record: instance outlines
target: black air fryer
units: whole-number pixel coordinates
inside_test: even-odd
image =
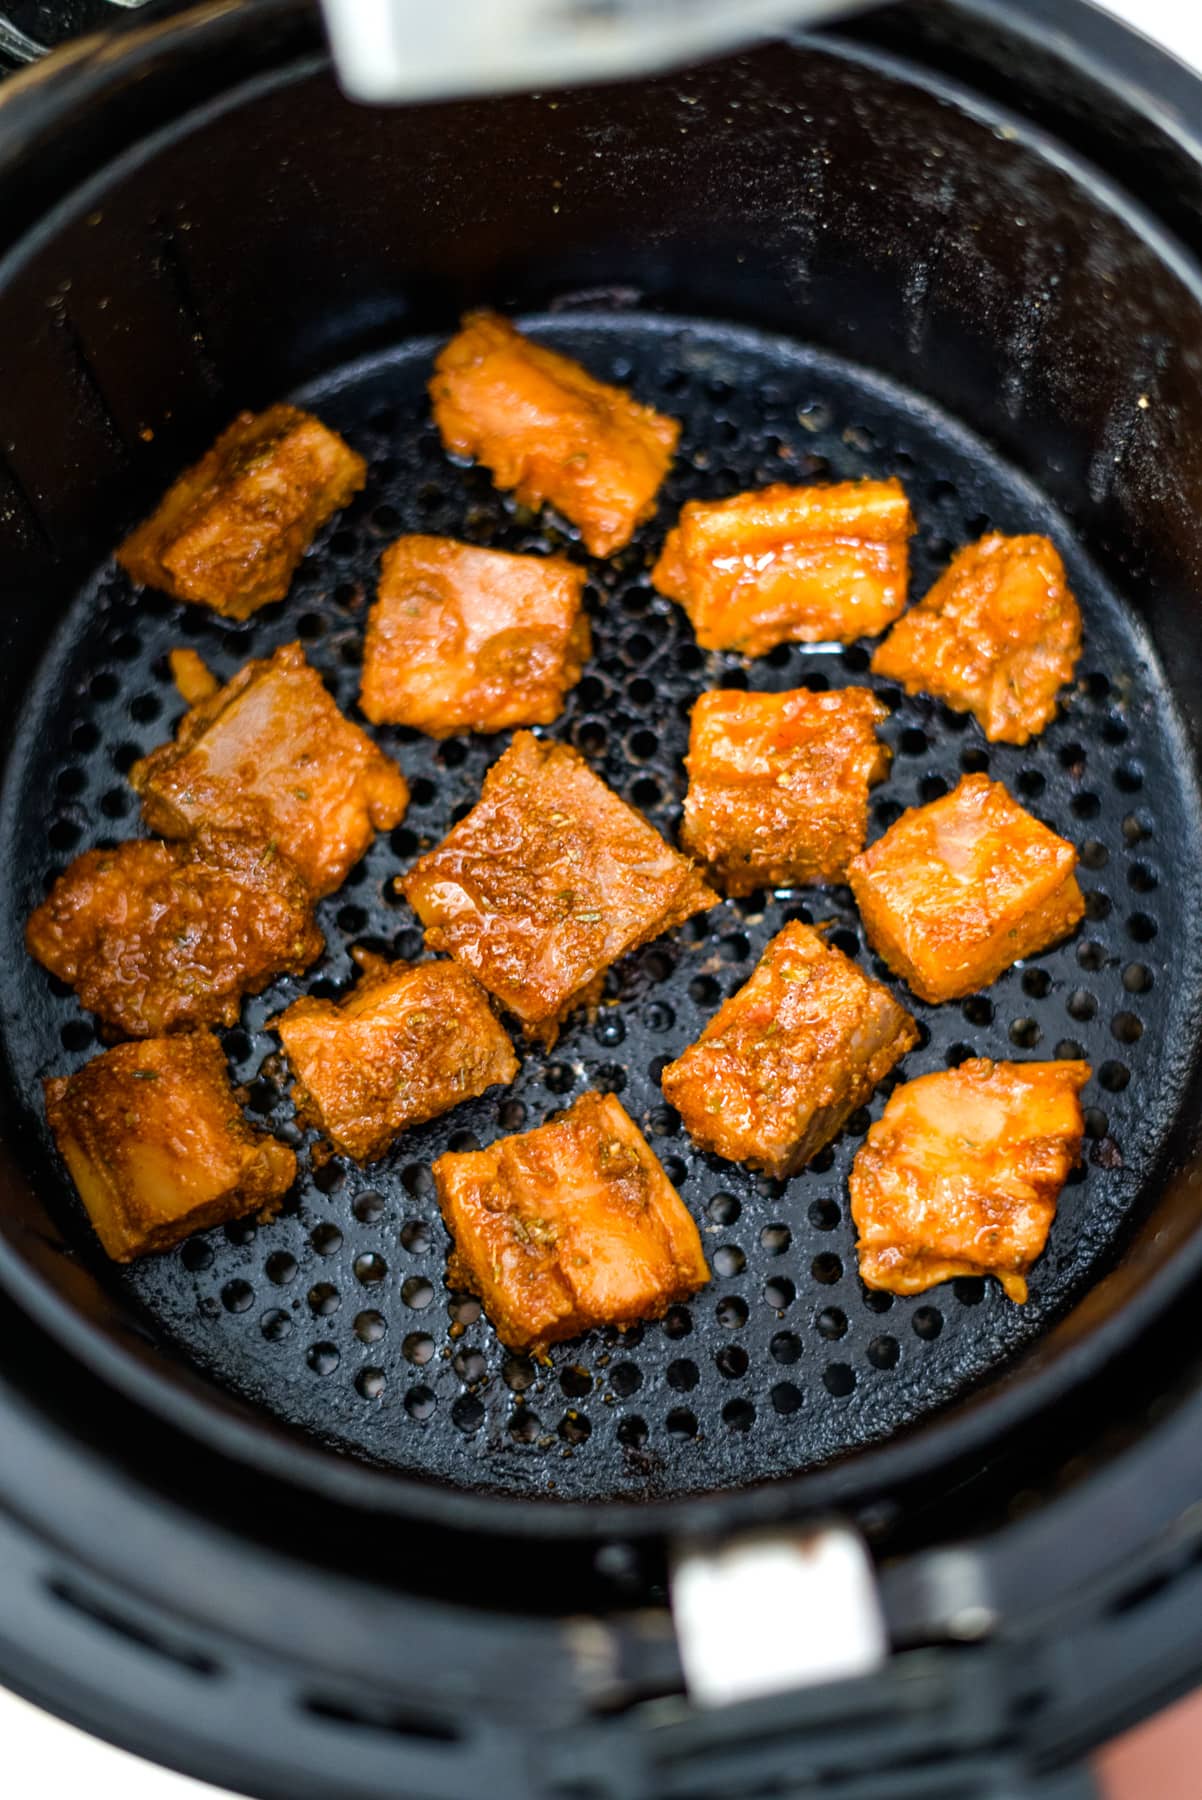
[[[909,0],[797,30],[795,7],[522,7],[508,39],[484,7],[470,60],[438,43],[445,21],[371,3],[331,7],[349,98],[310,0],[209,0],[184,10],[145,8],[32,62],[64,22],[50,5],[9,5],[0,50],[32,65],[0,87],[0,1680],[60,1714],[149,1756],[263,1800],[489,1794],[519,1800],[884,1800],[1086,1796],[1086,1752],[1202,1675],[1202,806],[1202,85],[1080,0]],[[46,1133],[40,1086],[98,1051],[90,1018],[23,953],[24,919],[74,854],[139,832],[127,771],[180,716],[165,653],[190,642],[221,677],[295,637],[349,711],[381,549],[403,530],[441,532],[520,551],[579,546],[442,453],[425,394],[432,354],[466,308],[486,303],[684,423],[658,519],[590,576],[595,656],[554,728],[669,837],[679,821],[688,708],[705,687],[825,688],[867,680],[868,646],[785,646],[754,662],[702,651],[647,569],[681,503],[785,479],[900,474],[915,505],[914,593],[986,528],[1051,534],[1085,612],[1085,653],[1059,718],[1026,748],[988,744],[972,720],[880,684],[894,764],[869,832],[983,769],[1078,847],[1088,915],[1075,937],[962,1004],[923,1007],[907,1077],[981,1057],[1088,1058],[1087,1141],[1022,1308],[975,1279],[898,1299],[860,1284],[846,1190],[849,1165],[885,1091],[796,1179],[775,1183],[694,1149],[658,1080],[789,918],[829,923],[836,944],[872,964],[849,892],[833,887],[730,901],[614,968],[596,1018],[575,1015],[550,1053],[525,1047],[519,1080],[409,1134],[372,1169],[305,1152],[267,1019],[312,980],[252,999],[223,1044],[253,1117],[302,1145],[302,1176],[277,1222],[228,1226],[122,1270],[104,1261]],[[590,1088],[620,1093],[701,1225],[714,1281],[660,1323],[558,1345],[544,1364],[504,1351],[472,1296],[448,1291],[432,1159],[537,1124]],[[128,585],[111,548],[240,408],[288,397],[312,407],[369,459],[366,491],[321,533],[285,601],[238,625]],[[413,787],[410,812],[321,907],[323,993],[347,987],[354,945],[413,957],[422,936],[391,882],[471,804],[499,743],[379,731]]]

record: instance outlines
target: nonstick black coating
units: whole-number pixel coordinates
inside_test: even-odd
[[[960,427],[902,389],[780,338],[676,320],[568,313],[530,321],[531,330],[684,421],[683,445],[656,518],[618,558],[590,564],[595,657],[553,729],[670,837],[678,827],[689,705],[707,687],[871,684],[891,708],[892,775],[873,797],[871,832],[983,768],[1080,849],[1088,915],[1076,937],[960,1005],[914,1006],[923,1041],[837,1142],[792,1182],[773,1182],[694,1150],[658,1089],[658,1073],[749,974],[766,941],[790,918],[832,923],[834,941],[892,982],[865,949],[849,891],[836,887],[729,902],[615,968],[597,1019],[574,1017],[551,1053],[523,1044],[519,1080],[405,1136],[385,1161],[366,1170],[341,1160],[302,1174],[285,1215],[270,1226],[234,1225],[124,1271],[106,1267],[51,1155],[38,1179],[58,1182],[57,1212],[80,1251],[175,1346],[219,1381],[301,1430],[377,1463],[475,1489],[590,1499],[694,1492],[809,1468],[887,1437],[982,1383],[1076,1302],[1112,1258],[1178,1107],[1190,1055],[1180,910],[1199,863],[1197,794],[1170,696],[1132,614],[1075,547],[1066,525],[1033,488]],[[580,549],[573,534],[495,494],[484,471],[451,463],[432,428],[425,390],[433,344],[420,340],[298,394],[370,459],[368,490],[320,536],[285,601],[238,628],[131,586],[110,563],[77,599],[29,696],[7,778],[0,834],[5,883],[3,1004],[11,1079],[36,1112],[41,1078],[77,1067],[98,1048],[85,1014],[19,948],[25,915],[72,854],[139,830],[127,767],[171,730],[182,708],[164,660],[171,645],[191,642],[222,676],[298,635],[344,707],[354,710],[363,628],[382,547],[403,530],[442,532],[515,550]],[[1063,552],[1085,616],[1085,654],[1060,718],[1026,749],[987,745],[974,722],[870,678],[866,645],[782,648],[755,662],[699,652],[684,615],[652,592],[647,568],[680,503],[772,481],[900,474],[917,512],[912,591],[920,595],[955,547],[989,528],[1048,531]],[[446,1245],[428,1167],[436,1155],[540,1123],[589,1087],[619,1091],[701,1225],[714,1283],[661,1323],[557,1346],[546,1368],[503,1351],[475,1301],[444,1288]],[[1086,1161],[1067,1187],[1026,1307],[1013,1307],[994,1282],[959,1281],[910,1300],[869,1293],[858,1280],[845,1183],[855,1148],[896,1082],[969,1056],[1089,1058]],[[261,1121],[298,1145],[278,1043],[263,1024],[298,992],[344,992],[356,943],[408,957],[421,954],[421,930],[390,882],[469,808],[505,738],[430,739],[390,728],[375,733],[412,782],[412,809],[320,910],[330,950],[310,976],[247,1002],[243,1027],[224,1035],[233,1070]]]

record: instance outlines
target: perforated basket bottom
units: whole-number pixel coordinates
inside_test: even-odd
[[[937,797],[965,771],[986,769],[1081,850],[1089,917],[1075,938],[959,1006],[913,1006],[923,1033],[904,1076],[942,1068],[969,1055],[1089,1058],[1087,1163],[1070,1182],[1023,1309],[991,1283],[961,1280],[909,1301],[868,1292],[858,1279],[846,1187],[851,1158],[900,1071],[801,1176],[779,1184],[695,1151],[659,1092],[658,1073],[748,975],[767,940],[790,918],[836,922],[834,941],[887,977],[865,948],[846,888],[731,902],[613,970],[598,1018],[575,1017],[551,1054],[524,1045],[519,1080],[407,1136],[370,1170],[340,1161],[301,1175],[286,1214],[270,1226],[232,1225],[125,1271],[102,1271],[165,1337],[223,1384],[346,1453],[475,1489],[595,1498],[695,1491],[808,1468],[878,1440],[948,1404],[1030,1343],[1092,1283],[1137,1201],[1178,1103],[1188,991],[1172,920],[1183,899],[1157,871],[1199,867],[1195,794],[1165,685],[1131,616],[1078,552],[1062,517],[967,433],[905,392],[777,338],[672,321],[568,314],[531,322],[535,331],[684,421],[683,446],[656,520],[611,563],[590,563],[596,654],[554,730],[671,837],[679,821],[689,706],[706,686],[823,687],[868,681],[866,646],[781,649],[756,662],[699,652],[683,614],[650,590],[647,568],[681,502],[783,479],[900,474],[918,513],[913,589],[920,595],[954,547],[986,529],[1049,531],[1063,550],[1086,617],[1086,654],[1061,718],[1027,749],[987,746],[974,722],[879,683],[895,763],[871,805],[874,836],[906,806]],[[7,1054],[16,1089],[40,1122],[40,1079],[75,1068],[97,1049],[89,1020],[20,953],[23,918],[73,853],[139,830],[125,771],[171,730],[182,708],[165,666],[169,647],[189,640],[223,677],[297,635],[345,708],[354,708],[363,629],[382,547],[404,530],[436,531],[517,550],[577,549],[573,535],[517,511],[480,470],[450,464],[431,425],[425,391],[432,345],[421,342],[343,372],[300,395],[370,459],[368,490],[319,539],[285,601],[237,628],[153,594],[138,597],[110,564],[79,597],[30,696],[8,782],[0,855],[7,870]],[[446,1242],[428,1168],[437,1154],[533,1126],[591,1087],[619,1091],[702,1227],[714,1283],[661,1323],[558,1346],[545,1368],[502,1350],[474,1300],[445,1290]],[[378,731],[413,783],[411,812],[319,910],[329,953],[308,978],[254,999],[224,1042],[255,1116],[299,1146],[268,1017],[302,990],[335,994],[351,981],[354,943],[415,957],[422,937],[390,879],[468,810],[505,739],[426,740],[404,730]],[[38,1171],[79,1254],[103,1263],[43,1135]]]

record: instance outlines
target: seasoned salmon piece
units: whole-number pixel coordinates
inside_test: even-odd
[[[1081,650],[1081,616],[1056,548],[1045,536],[990,534],[960,551],[921,602],[896,623],[873,657],[872,672],[901,683],[910,694],[924,692],[976,717],[988,739],[1022,745],[1040,732],[1056,715],[1058,694],[1071,677]]]
[[[417,535],[402,537],[384,553],[378,596],[368,620],[360,704],[371,722],[409,725],[437,738],[469,730],[490,733],[520,725],[549,724],[561,714],[566,691],[578,681],[591,649],[589,622],[580,609],[586,572],[562,557],[517,555],[477,548],[448,538]]]
[[[850,1179],[851,1210],[857,1229],[861,1277],[868,1286],[908,1296],[958,1276],[995,1275],[1012,1301],[1027,1301],[1027,1273],[1044,1248],[1062,1187],[1080,1156],[1084,1125],[1078,1094],[1091,1075],[1090,1065],[1080,1061],[1017,1063],[970,1059],[957,1068],[922,1076],[897,1088],[856,1154]]]
[[[137,839],[111,849],[88,851],[72,863],[28,921],[25,940],[31,955],[54,975],[75,988],[81,1003],[120,1036],[148,1037],[209,1024],[235,1024],[242,996],[259,992],[281,974],[299,974],[321,955],[325,942],[314,918],[310,893],[298,870],[259,835],[236,831],[205,831],[184,846]]]
[[[106,1253],[119,1263],[170,1249],[189,1235],[252,1213],[274,1212],[296,1176],[294,1153],[268,1134],[250,1129],[236,1103],[219,1043],[209,1031],[120,1045],[92,1059],[74,1075],[45,1082],[46,1113],[58,1146]]]
[[[661,1317],[671,1304],[685,1300],[710,1279],[697,1227],[643,1136],[616,1098],[587,1092],[566,1112],[536,1130],[500,1140],[483,1151],[443,1154],[432,1167],[443,1216],[455,1243],[446,1269],[449,1287],[477,1294],[501,1341],[514,1350],[536,1350],[602,1325],[620,1325]]]
[[[243,411],[200,462],[179,477],[151,516],[116,551],[117,559],[134,580],[184,600],[202,603],[228,618],[245,619],[261,606],[285,597],[295,570],[321,525],[366,484],[366,462],[316,417],[282,403],[259,414]]]
[[[562,1020],[573,1007],[596,998],[605,972],[616,959],[718,902],[693,866],[595,775],[574,749],[522,732],[488,773],[477,805],[434,850],[422,857],[398,884],[426,927],[426,945],[454,956],[520,1020],[530,1035],[552,1044]]]
[[[928,805],[906,811],[884,835],[851,862],[848,875],[871,945],[923,1000],[938,1002],[961,998],[989,985],[1009,966],[1058,942],[1076,928],[1084,913],[1084,899],[1075,877],[1076,850],[1016,803],[1003,786],[980,773],[964,777],[953,792]]]
[[[186,837],[203,826],[241,826],[258,832],[294,862],[317,898],[338,888],[380,830],[393,828],[405,814],[409,791],[400,770],[339,709],[296,642],[277,649],[270,658],[249,662],[223,688],[185,713],[174,740],[133,765],[129,778],[141,798],[147,826],[169,838]]]
[[[603,557],[624,546],[655,509],[656,497],[675,453],[680,423],[634,400],[625,390],[596,380],[579,363],[530,341],[500,316],[486,311],[467,315],[458,334],[439,353],[430,387],[435,419],[448,451],[484,463],[499,489],[514,489],[519,503],[535,508],[547,501],[578,527],[588,552]]]
[[[293,1096],[301,1123],[318,1127],[336,1151],[362,1163],[379,1159],[402,1130],[435,1117],[492,1086],[512,1082],[519,1068],[510,1040],[473,977],[451,961],[415,965],[359,955],[365,976],[341,1003],[304,996],[274,1022],[296,1079]]]
[[[663,1095],[680,1114],[690,1137],[704,1149],[779,1179],[794,1174],[839,1132],[850,1113],[866,1102],[890,1068],[918,1042],[916,1024],[890,993],[809,926],[791,922],[769,943],[749,981],[711,1019],[700,1038],[662,1072]]]
[[[758,693],[723,690],[704,692],[693,707],[687,767],[689,777],[681,836],[682,847],[708,866],[715,883],[731,896],[745,895],[757,887],[845,881],[848,862],[863,847],[867,829],[868,789],[888,772],[888,752],[876,735],[876,726],[889,715],[867,688],[849,688],[833,692]]]
[[[720,501],[687,501],[651,575],[656,590],[685,607],[700,646],[760,656],[782,642],[844,642],[882,632],[905,608],[908,578],[908,541],[915,523],[901,482],[892,479],[794,487],[778,484]]]

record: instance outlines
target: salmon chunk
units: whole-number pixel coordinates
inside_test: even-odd
[[[318,1127],[335,1150],[362,1163],[380,1158],[402,1130],[435,1117],[494,1085],[511,1083],[519,1069],[508,1035],[494,1016],[485,993],[468,973],[450,961],[416,965],[359,957],[367,972],[350,995],[340,1003],[308,997],[296,1001],[275,1023],[297,1081],[292,1091],[301,1123]]]
[[[316,417],[282,403],[260,414],[243,411],[200,462],[179,477],[154,512],[117,550],[117,560],[135,581],[211,608],[228,618],[245,619],[260,607],[285,597],[297,566],[321,525],[366,484],[366,462]]]
[[[651,578],[656,590],[685,607],[701,647],[761,656],[782,642],[844,642],[882,632],[905,608],[908,577],[908,540],[915,527],[901,482],[893,479],[795,487],[778,484],[720,501],[689,501],[668,536]]]
[[[1084,899],[1075,877],[1076,850],[1017,804],[1003,786],[980,773],[964,777],[953,792],[928,805],[905,812],[884,835],[850,863],[849,878],[871,945],[923,1000],[938,1002],[962,998],[988,985],[1015,962],[1038,953],[1068,935],[1084,916]]]
[[[371,844],[377,830],[392,829],[405,814],[409,792],[400,770],[339,709],[296,642],[280,648],[269,658],[248,663],[223,688],[185,713],[174,740],[133,765],[129,779],[141,798],[147,826],[169,838],[186,837],[203,826],[242,827],[257,831],[294,862],[316,897],[334,891]]]
[[[657,495],[674,455],[680,431],[678,422],[634,400],[625,390],[598,381],[575,361],[530,341],[496,313],[478,312],[466,316],[459,332],[438,355],[430,388],[435,419],[448,451],[484,463],[498,488],[514,490],[519,503],[535,508],[547,501],[580,529],[584,544],[591,554],[604,557],[628,543],[637,527],[653,514]]]
[[[523,1023],[529,1034],[551,1044],[568,1011],[597,997],[605,970],[620,957],[717,902],[691,863],[671,849],[651,826],[600,780],[573,749],[520,732],[486,777],[479,802],[438,847],[421,858],[398,884],[426,927],[426,945],[454,956]]]
[[[360,705],[372,722],[404,724],[438,738],[465,731],[496,732],[516,726],[551,723],[562,711],[566,691],[578,681],[591,649],[589,622],[580,609],[586,572],[562,557],[518,555],[477,548],[448,538],[416,535],[401,538],[384,553],[378,597],[368,618]]]
[[[299,974],[321,955],[325,942],[314,918],[310,893],[298,870],[259,836],[238,831],[204,832],[183,846],[135,839],[108,850],[92,850],[75,859],[28,921],[26,939],[29,952],[54,975],[75,988],[81,1002],[118,1035],[149,1037],[208,1024],[235,1024],[242,995],[258,993],[281,974]]]
[[[588,1092],[565,1113],[534,1131],[503,1139],[483,1151],[444,1154],[432,1165],[439,1201],[454,1244],[447,1271],[448,1286],[477,1294],[501,1341],[514,1350],[536,1350],[602,1325],[620,1325],[661,1317],[670,1305],[684,1300],[710,1279],[697,1227],[640,1131],[616,1098]]]
[[[1089,1064],[1077,1061],[1024,1064],[971,1059],[954,1069],[923,1076],[896,1089],[856,1155],[850,1179],[851,1210],[857,1230],[861,1277],[868,1286],[908,1296],[958,1276],[996,1275],[1011,1301],[1026,1302],[1028,1271],[1043,1251],[1063,1185],[1080,1156],[1084,1125],[1078,1094],[1092,1073]]]
[[[219,1043],[210,1032],[122,1044],[92,1059],[72,1076],[45,1082],[46,1113],[58,1147],[106,1253],[119,1263],[169,1249],[190,1235],[252,1213],[274,1211],[296,1176],[294,1153],[269,1135],[249,1128],[238,1107]]]
[[[718,690],[703,694],[693,707],[687,767],[689,778],[681,836],[682,847],[708,866],[714,880],[728,895],[739,896],[758,888],[845,880],[848,861],[864,847],[869,787],[887,774],[889,754],[875,733],[888,712],[866,688],[850,688],[821,694],[802,690],[777,694]]]
[[[915,1022],[888,991],[810,927],[792,922],[770,942],[750,979],[713,1017],[698,1040],[663,1071],[663,1095],[681,1115],[689,1135],[704,1149],[779,1179],[794,1174],[839,1132],[850,1113],[866,1102],[890,1068],[918,1042]]]
[[[988,740],[1024,745],[1056,716],[1059,691],[1070,680],[1081,649],[1081,616],[1056,548],[1045,536],[991,534],[961,550],[921,602],[900,619],[874,654],[872,672],[902,684],[909,693],[924,692],[976,717]]]

